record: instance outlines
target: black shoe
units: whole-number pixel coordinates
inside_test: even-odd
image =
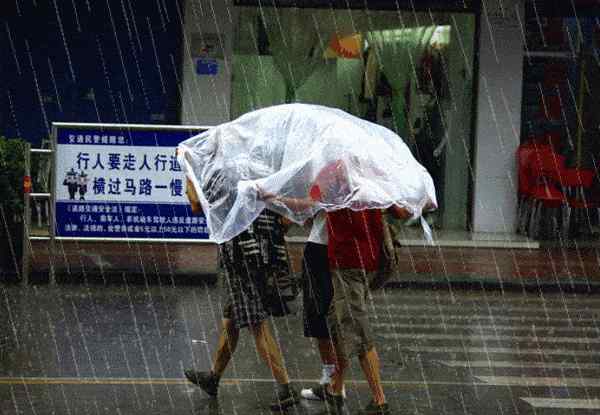
[[[300,399],[299,395],[290,385],[285,392],[279,392],[276,398],[270,405],[270,409],[274,411],[283,411],[288,408],[298,403],[299,403]]]
[[[371,401],[364,409],[358,412],[358,415],[389,415],[391,414],[391,410],[387,402],[381,405],[377,405],[374,401]]]
[[[343,395],[339,395],[339,396],[331,394],[328,390],[328,385],[326,384],[324,385],[319,385],[312,388],[313,394],[326,403],[328,411],[331,414],[341,415],[346,413],[345,410],[344,399]]]
[[[205,392],[209,395],[214,397],[217,396],[219,383],[219,378],[211,372],[202,372],[189,369],[184,371],[185,376],[190,382],[197,385]]]

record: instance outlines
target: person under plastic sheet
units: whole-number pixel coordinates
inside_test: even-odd
[[[344,378],[351,356],[357,355],[362,369],[367,379],[373,396],[372,400],[361,413],[366,414],[391,414],[381,383],[379,358],[369,327],[366,306],[369,296],[369,283],[380,266],[383,234],[382,209],[369,209],[358,201],[350,207],[326,212],[326,220],[328,236],[327,254],[329,267],[333,284],[333,294],[327,313],[326,323],[329,328],[332,341],[324,354],[334,355],[335,369],[330,377],[330,383],[316,386],[311,389],[312,393],[328,404],[334,411],[341,412],[344,406]],[[259,189],[259,194],[262,199],[271,204],[284,204],[291,210],[303,210],[319,204],[338,204],[340,199],[353,192],[345,162],[340,159],[324,167],[318,174],[305,200],[274,195]],[[408,209],[398,205],[392,205],[388,210],[397,218],[405,219],[413,215]]]
[[[335,364],[336,360],[329,328],[327,322],[327,315],[333,296],[333,287],[327,252],[328,236],[325,211],[320,211],[315,217],[307,221],[310,226],[310,233],[304,248],[302,260],[303,324],[305,337],[314,339],[322,362],[322,375],[319,381],[319,385],[326,385],[331,383],[331,378],[335,371]],[[306,399],[313,400],[322,400],[324,396],[311,388],[301,389],[301,396]],[[342,396],[345,396],[345,390],[342,390]]]
[[[233,185],[236,189],[236,198],[224,204],[207,205],[202,201],[212,239],[219,243],[227,241],[246,229],[264,208],[264,203],[256,199],[256,186],[277,194],[302,199],[308,192],[316,173],[337,159],[342,160],[349,166],[351,191],[346,194],[339,194],[339,199],[323,201],[319,207],[331,210],[351,207],[368,200],[368,208],[386,208],[396,201],[410,209],[418,217],[423,209],[422,202],[427,197],[435,202],[435,191],[430,175],[414,158],[400,137],[385,128],[360,119],[337,109],[305,104],[288,104],[265,108],[245,114],[237,119],[212,128],[179,144],[179,156],[180,164],[200,193],[198,181],[204,182],[214,168],[231,171],[240,178]],[[299,224],[314,216],[317,209],[309,208],[294,212],[283,206],[276,205],[272,210]],[[422,222],[427,238],[429,233]]]
[[[285,301],[294,297],[287,250],[284,239],[284,226],[280,216],[265,209],[248,229],[232,239],[219,245],[219,260],[221,272],[223,277],[224,301],[222,328],[210,373],[191,369],[185,370],[185,376],[191,382],[199,386],[210,396],[216,396],[218,392],[219,380],[227,367],[236,349],[241,328],[247,327],[254,338],[257,351],[270,369],[278,384],[277,396],[270,406],[274,410],[282,410],[299,402],[299,396],[291,385],[279,346],[275,340],[267,323],[268,317],[285,315],[290,312]],[[222,191],[233,187],[223,186],[224,182],[234,179],[223,171],[217,169],[202,186],[203,195],[209,203],[227,203],[235,198],[235,194]],[[198,195],[188,178],[186,192],[193,212],[198,214],[202,212]],[[284,295],[286,291],[293,291],[289,296]]]

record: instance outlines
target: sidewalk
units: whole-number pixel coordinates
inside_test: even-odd
[[[563,248],[559,247],[542,247],[538,249],[518,248],[482,248],[443,246],[406,246],[398,249],[402,256],[400,265],[402,274],[400,281],[395,281],[390,285],[455,285],[473,287],[561,287],[593,290],[600,289],[600,248],[595,246]],[[214,279],[217,263],[217,250],[214,244],[158,244],[111,243],[57,242],[57,254],[52,258],[60,280],[75,282],[87,277],[115,274],[140,275],[147,279],[157,278],[195,280]],[[32,241],[32,257],[33,274],[42,275],[47,274],[50,266],[47,241]],[[303,242],[289,242],[289,248],[293,271],[300,272]]]
[[[403,256],[401,264],[402,280],[406,284],[417,284],[460,285],[473,287],[484,286],[492,287],[557,288],[600,291],[600,250],[596,247],[577,248],[543,247],[538,249],[430,247],[404,247],[399,249]]]

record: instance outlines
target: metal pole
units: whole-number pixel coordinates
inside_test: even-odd
[[[31,190],[31,146],[28,142],[25,147],[24,162],[24,176],[23,180],[24,194],[23,225],[23,242],[21,282],[24,286],[29,284],[30,261],[31,253],[30,231],[31,221],[30,197]]]
[[[56,211],[55,207],[56,189],[56,175],[57,143],[57,129],[55,124],[53,124],[52,129],[51,148],[52,154],[50,163],[51,167],[50,184],[50,211],[49,220],[50,230],[49,234],[50,238],[49,247],[49,267],[50,265],[49,281],[50,285],[55,285],[56,283],[55,257],[56,247]]]
[[[579,119],[577,133],[576,165],[576,168],[581,168],[582,160],[582,151],[583,139],[582,139],[584,127],[583,123],[584,121],[584,117],[583,113],[584,109],[585,93],[585,83],[586,60],[583,45],[580,48],[580,55],[579,59],[580,63],[580,74],[579,87],[578,106],[577,110]]]

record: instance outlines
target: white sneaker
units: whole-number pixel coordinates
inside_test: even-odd
[[[323,386],[327,385],[331,383],[331,377],[335,370],[335,365],[323,365],[322,370],[322,376],[319,381],[319,385]],[[314,393],[313,388],[301,389],[301,397],[308,400],[317,400],[322,401],[323,399],[322,397]],[[344,388],[341,395],[346,399],[345,387]]]
[[[301,397],[305,399],[310,400],[323,401],[323,397],[314,393],[313,388],[309,388],[305,389],[301,389]],[[342,392],[342,396],[345,400],[346,399],[346,395],[345,386]],[[323,386],[327,386],[325,385],[320,385]]]
[[[309,389],[302,389],[301,392],[301,397],[308,400],[313,400],[318,401],[322,400],[321,397],[318,396],[314,393],[312,388],[307,388]]]

